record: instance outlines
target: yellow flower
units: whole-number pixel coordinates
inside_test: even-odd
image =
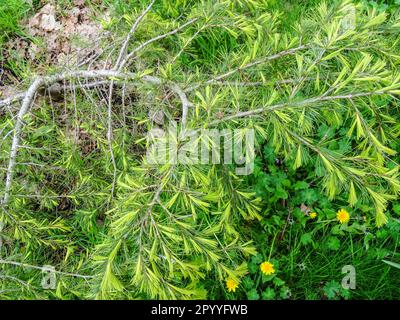
[[[309,214],[309,216],[311,219],[315,219],[317,217],[317,213],[315,212],[313,212]]]
[[[232,278],[228,278],[226,282],[226,286],[228,290],[228,292],[235,292],[238,286],[238,283],[234,280]]]
[[[271,275],[275,273],[274,265],[271,263],[267,261],[264,261],[260,266],[261,271],[266,275]]]
[[[348,213],[345,209],[341,209],[337,212],[337,216],[336,216],[338,221],[342,224],[348,222],[350,220],[350,216],[349,211]]]

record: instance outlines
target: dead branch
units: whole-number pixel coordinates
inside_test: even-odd
[[[96,89],[102,86],[109,84],[112,80],[108,79],[109,80],[103,80],[83,83],[77,84],[68,84],[60,86],[60,91],[74,91],[80,89],[85,89],[87,90],[92,89]],[[0,101],[0,107],[5,106],[9,106],[18,103],[25,98],[26,91],[25,91],[8,98]],[[142,82],[129,81],[129,85],[136,86]],[[47,92],[48,88],[47,86],[43,88],[43,92]],[[114,82],[114,85],[119,85],[121,82]],[[127,85],[124,81],[121,85]],[[16,109],[14,108],[8,110],[13,111]]]

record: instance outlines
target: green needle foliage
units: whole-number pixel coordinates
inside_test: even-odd
[[[236,0],[232,1],[158,1],[140,24],[127,51],[131,51],[147,40],[175,29],[187,21],[196,19],[184,29],[143,47],[123,69],[143,79],[149,75],[161,78],[161,85],[135,84],[130,102],[126,106],[120,89],[116,89],[112,150],[117,174],[117,184],[113,186],[113,162],[107,142],[107,110],[91,102],[101,100],[101,94],[86,92],[65,103],[70,119],[60,117],[62,110],[56,110],[45,103],[24,119],[24,146],[18,156],[18,162],[40,164],[29,168],[17,166],[9,205],[0,213],[6,245],[1,248],[1,256],[35,264],[50,264],[61,270],[78,276],[60,275],[55,295],[59,298],[130,298],[195,299],[210,297],[212,292],[229,278],[239,283],[248,271],[246,262],[257,253],[255,239],[245,227],[252,220],[264,223],[271,213],[247,178],[236,175],[234,165],[151,164],[146,161],[145,153],[150,144],[143,136],[153,127],[148,115],[149,109],[162,110],[168,119],[178,119],[178,127],[182,127],[181,101],[169,91],[171,84],[179,84],[193,105],[189,109],[186,130],[199,130],[203,128],[236,129],[254,129],[256,133],[256,153],[261,154],[266,143],[275,155],[295,172],[311,169],[315,184],[330,201],[345,200],[349,207],[373,207],[370,218],[380,228],[389,221],[388,207],[400,193],[399,166],[396,160],[400,130],[398,97],[400,93],[400,15],[395,12],[390,14],[347,1],[321,2],[291,26],[282,25],[283,16],[272,9],[269,1]],[[39,275],[34,269],[24,273],[17,266],[3,265],[7,276],[22,279],[21,296],[42,298],[50,293],[28,287]],[[136,18],[125,14],[121,20],[112,20],[107,27],[112,31],[132,28]],[[2,141],[0,159],[6,168],[11,142],[9,138]],[[5,112],[0,129],[7,133],[12,127],[15,119]],[[335,296],[334,281],[325,290]],[[133,6],[138,15],[146,4]],[[12,290],[15,283],[10,281],[4,290]],[[330,239],[330,248],[337,248],[337,241]],[[267,289],[263,296],[270,298],[274,293]],[[310,243],[310,237],[302,237],[304,243]],[[281,295],[286,296],[286,288],[282,287]],[[177,146],[188,141],[178,139]],[[90,141],[86,146],[82,136]],[[91,275],[83,279],[78,275]]]

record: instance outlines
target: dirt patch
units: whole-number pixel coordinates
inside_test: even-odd
[[[60,8],[51,2],[45,5],[33,16],[21,23],[25,28],[27,34],[31,39],[17,37],[9,41],[5,55],[5,59],[17,61],[22,60],[34,65],[55,65],[65,67],[78,67],[92,61],[102,53],[100,43],[105,36],[104,29],[99,21],[109,19],[108,13],[104,12],[100,14],[92,11],[89,7],[84,7],[84,0],[75,0],[71,9]],[[91,68],[96,70],[96,64]]]
[[[43,7],[32,17],[27,22],[28,31],[29,35],[41,39],[44,43],[43,49],[33,44],[30,47],[30,58],[33,59],[39,54],[44,54],[46,58],[46,63],[53,63],[68,66],[75,66],[83,63],[90,58],[101,54],[99,42],[103,35],[103,29],[101,24],[93,20],[94,14],[90,8],[84,6],[84,1],[80,0],[75,0],[73,8],[63,11],[63,15],[58,15],[56,6],[52,4],[48,4]],[[106,14],[101,18],[108,18]]]
[[[0,100],[15,95],[14,90],[8,90],[11,86],[15,87],[21,81],[20,76],[13,66],[23,64],[37,67],[36,72],[40,74],[42,66],[55,66],[70,69],[85,66],[85,68],[96,69],[107,67],[104,62],[98,59],[102,53],[101,44],[107,35],[100,21],[110,20],[108,12],[95,12],[89,7],[85,6],[85,0],[75,0],[69,8],[62,7],[54,1],[46,4],[30,18],[20,22],[24,29],[27,36],[22,37],[16,36],[9,40],[2,51],[3,56],[0,62]]]

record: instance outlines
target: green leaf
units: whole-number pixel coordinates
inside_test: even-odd
[[[289,299],[291,296],[291,292],[289,288],[285,286],[281,287],[280,291],[280,295],[281,299]]]
[[[329,237],[327,242],[326,245],[328,249],[336,251],[339,250],[340,246],[340,240],[336,237],[330,236],[332,237]]]
[[[248,300],[259,300],[260,298],[259,293],[258,295],[257,288],[256,290],[255,288],[247,292],[247,296]]]
[[[306,233],[302,235],[300,240],[303,245],[305,245],[312,244],[313,242],[312,237],[312,233]]]
[[[243,279],[242,283],[243,287],[247,290],[248,290],[254,287],[255,285],[254,281],[248,276],[247,276]]]
[[[248,269],[251,274],[254,274],[258,272],[259,268],[258,264],[257,264],[253,262],[249,262],[248,265]]]
[[[333,280],[327,282],[324,287],[323,290],[328,299],[332,299],[336,298],[339,292],[340,292],[341,286],[337,281]]]
[[[275,290],[271,288],[267,288],[262,292],[262,296],[261,294],[263,300],[274,300],[276,295]]]
[[[306,189],[310,186],[309,185],[307,182],[303,181],[297,181],[294,185],[294,189],[297,190],[301,190]]]
[[[398,269],[400,269],[400,264],[398,263],[397,263],[390,261],[386,260],[382,260],[383,262],[389,265]]]
[[[264,260],[262,255],[260,254],[258,254],[254,256],[251,259],[251,261],[255,263],[256,264],[260,264]]]
[[[278,286],[283,286],[285,283],[285,281],[277,277],[276,276],[273,280],[273,282],[276,286],[280,287]]]

